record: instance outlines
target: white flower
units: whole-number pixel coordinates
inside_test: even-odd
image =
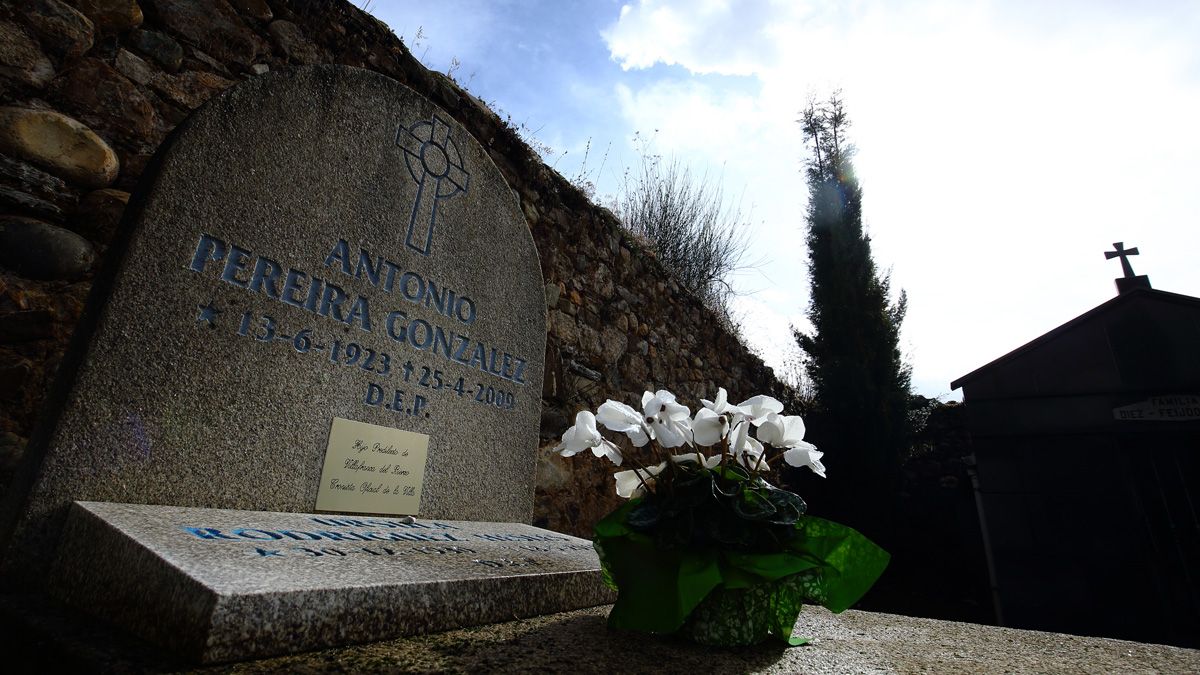
[[[640,496],[646,492],[643,483],[647,486],[653,485],[655,476],[666,468],[666,461],[657,465],[641,469],[620,471],[614,474],[617,496],[628,498]]]
[[[780,448],[792,448],[803,442],[803,437],[805,433],[805,426],[800,416],[786,416],[770,413],[759,427],[756,435],[759,441]]]
[[[752,438],[748,438],[746,447],[739,453],[735,455],[736,459],[746,468],[755,469],[764,468],[766,465],[762,459],[763,451],[763,446],[759,442]]]
[[[672,448],[691,443],[690,420],[690,411],[686,406],[677,403],[675,395],[665,390],[660,390],[654,393],[644,392],[642,399],[643,410],[646,424],[650,426],[654,438],[665,448]]]
[[[743,420],[739,420],[732,428],[729,434],[729,438],[730,452],[736,455],[746,446],[747,440],[751,440],[748,434],[749,425]]]
[[[807,466],[819,476],[825,477],[825,468],[819,459],[824,455],[814,445],[803,440],[805,426],[799,416],[783,416],[771,413],[758,429],[757,435],[760,441],[782,448],[789,448],[784,454],[784,461],[793,466],[800,467]]]
[[[814,445],[800,440],[800,443],[785,452],[784,457],[785,462],[792,466],[800,467],[804,466],[808,466],[813,472],[822,477],[826,477],[824,465],[819,461],[824,453],[816,450]]]
[[[711,401],[704,399],[700,399],[705,408],[718,415],[730,414],[745,415],[745,411],[737,406],[728,405],[728,395],[725,389],[722,387],[718,389],[718,393],[715,401]]]
[[[747,421],[743,420],[736,423],[730,433],[730,451],[736,461],[748,468],[756,468],[759,464],[759,460],[763,452],[763,445],[758,441],[748,435],[750,425]]]
[[[565,457],[570,457],[583,450],[590,449],[598,457],[606,456],[616,465],[621,465],[623,459],[617,447],[601,435],[596,426],[596,418],[590,411],[580,411],[576,417],[576,423],[564,433],[560,444],[553,449]]]
[[[714,445],[724,438],[730,428],[725,416],[719,414],[710,408],[706,407],[697,410],[691,426],[694,442],[699,445],[708,446]]]
[[[612,431],[626,434],[634,446],[641,447],[647,444],[652,436],[643,416],[631,407],[625,404],[609,399],[598,408],[596,419],[607,428]]]
[[[783,412],[783,404],[775,398],[764,395],[757,395],[741,403],[737,406],[745,417],[757,427],[762,425],[770,414],[777,414]]]
[[[711,469],[720,464],[722,457],[718,455],[707,457],[701,454],[693,452],[680,455],[672,455],[670,459],[676,463],[680,463],[689,461],[698,463],[706,468]]]

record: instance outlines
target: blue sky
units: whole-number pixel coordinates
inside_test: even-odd
[[[952,399],[949,382],[1112,297],[1120,266],[1102,255],[1116,240],[1141,249],[1133,267],[1161,289],[1200,297],[1200,1],[1124,2],[1117,0],[892,1],[692,0],[581,1],[383,0],[370,5],[432,70],[453,71],[454,78],[549,149],[547,162],[568,178],[578,174],[588,141],[592,144],[582,171],[598,184],[600,196],[616,192],[623,170],[637,161],[634,133],[653,137],[654,149],[723,179],[726,195],[740,199],[753,228],[749,257],[763,262],[732,280],[742,294],[734,303],[749,342],[773,367],[795,353],[788,325],[806,326],[807,284],[802,215],[807,196],[800,169],[806,151],[795,120],[809,98],[841,89],[852,120],[867,225],[877,265],[910,295],[902,339],[918,393]]]

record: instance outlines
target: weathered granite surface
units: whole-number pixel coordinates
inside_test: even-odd
[[[479,143],[435,105],[384,75],[337,65],[270,72],[229,89],[199,110],[165,142],[126,214],[124,252],[98,285],[64,366],[58,397],[49,406],[62,414],[31,440],[23,472],[15,479],[0,518],[0,539],[21,544],[7,547],[1,569],[8,583],[38,582],[72,499],[303,512],[314,508],[331,421],[339,417],[431,436],[420,517],[529,522],[532,515],[547,311],[537,252],[514,194]]]
[[[20,4],[0,3],[0,34],[6,24],[28,44],[30,58],[47,68],[35,76],[42,84],[28,85],[29,70],[0,70],[0,89],[7,87],[7,104],[30,111],[51,110],[71,117],[100,137],[119,157],[119,176],[100,196],[66,174],[44,175],[56,159],[44,154],[6,166],[0,157],[0,215],[32,217],[73,230],[102,252],[113,242],[112,213],[139,179],[156,147],[197,105],[232,84],[311,59],[372,69],[407,85],[446,111],[478,140],[516,191],[540,255],[549,320],[535,520],[542,527],[588,537],[596,521],[621,503],[612,488],[611,471],[599,462],[571,462],[549,452],[579,409],[594,408],[608,398],[633,402],[647,389],[668,388],[695,405],[723,385],[735,401],[759,393],[787,395],[760,358],[749,352],[704,304],[673,280],[641,241],[624,231],[613,216],[546,163],[521,139],[519,128],[445,75],[425,68],[390,28],[348,0],[205,0],[88,1],[102,11],[80,10],[96,23],[93,47],[78,56],[79,38],[40,32],[33,12],[19,10]],[[0,454],[22,452],[46,404],[47,391],[78,318],[91,278],[72,284],[25,278],[0,264]],[[236,44],[259,46],[228,55],[224,36],[234,36]],[[236,13],[196,9],[229,4]],[[248,69],[239,64],[256,51],[257,57]],[[0,466],[0,491],[9,478]],[[96,96],[100,88],[123,96]],[[13,339],[5,326],[14,327],[20,339]]]
[[[995,627],[849,610],[836,616],[821,608],[806,608],[797,622],[796,633],[814,639],[811,646],[786,649],[773,645],[734,650],[704,648],[674,640],[607,631],[605,624],[608,606],[581,610],[442,633],[193,670],[198,673],[526,673],[530,672],[613,673],[832,673],[1200,673],[1200,651],[1152,644]],[[9,662],[31,669],[53,666],[121,672],[180,672],[186,666],[94,625],[17,598],[0,596],[0,620],[11,620],[15,612],[24,614],[20,630],[9,632],[22,638],[8,653]]]
[[[616,597],[601,581],[598,559],[591,542],[522,524],[359,517],[77,502],[71,510],[48,585],[53,596],[106,621],[111,621],[185,659],[208,663],[261,657],[448,629],[603,604]]]

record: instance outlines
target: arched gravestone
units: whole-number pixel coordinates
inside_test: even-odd
[[[530,522],[545,338],[545,307],[538,255],[513,193],[481,146],[447,114],[402,85],[378,74],[344,67],[320,66],[264,75],[234,87],[206,104],[165,142],[126,218],[127,247],[109,280],[100,280],[74,356],[67,361],[55,419],[34,439],[23,478],[15,482],[5,520],[5,573],[12,581],[43,576],[72,500],[285,512],[414,513],[418,518]],[[321,500],[346,496],[352,505],[323,506]],[[336,418],[345,427],[331,438]]]

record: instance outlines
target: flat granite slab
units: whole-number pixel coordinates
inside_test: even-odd
[[[191,661],[209,663],[307,651],[328,646],[379,640],[611,603],[615,595],[602,584],[597,555],[588,541],[523,524],[283,513],[90,502],[73,503],[50,577],[51,595]]]

